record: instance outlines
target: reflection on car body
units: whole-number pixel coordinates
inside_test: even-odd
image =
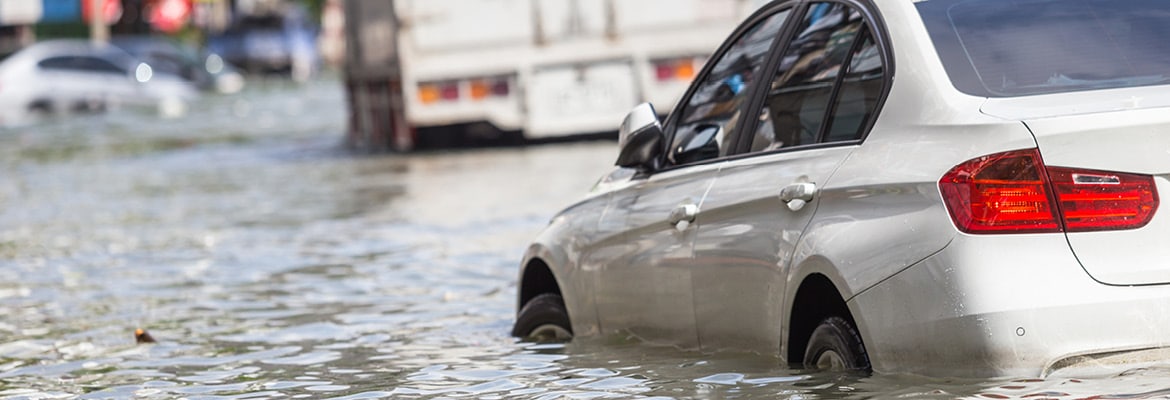
[[[521,263],[515,336],[553,339],[624,331],[648,341],[705,349],[742,349],[774,354],[796,366],[956,376],[1040,376],[1117,371],[1169,360],[1170,248],[1159,243],[1170,234],[1170,217],[1158,212],[1160,193],[1170,175],[1170,93],[1161,77],[1170,73],[1170,3],[1150,0],[1001,2],[992,0],[778,0],[763,7],[730,36],[661,125],[648,104],[634,109],[620,128],[618,170],[603,179],[585,199],[558,214],[530,246]]]

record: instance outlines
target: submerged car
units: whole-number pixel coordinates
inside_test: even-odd
[[[768,3],[736,29],[706,65],[675,109],[661,123],[649,104],[634,109],[620,127],[617,170],[602,179],[585,199],[558,214],[528,248],[521,264],[514,335],[529,338],[560,338],[617,333],[688,348],[745,350],[771,354],[796,367],[955,376],[1048,376],[1111,372],[1170,360],[1170,267],[1170,214],[1159,210],[1162,193],[1170,188],[1170,50],[1170,2],[1147,0],[1077,1],[920,0],[785,1]]]
[[[150,65],[111,45],[96,45],[88,41],[63,39],[38,42],[15,53],[0,63],[0,123],[24,120],[31,114],[54,114],[102,111],[113,108],[136,107],[155,109],[168,113],[199,96],[197,90],[190,84],[177,77],[157,72]]]
[[[250,73],[271,73],[284,74],[296,81],[304,81],[319,73],[321,62],[316,43],[317,30],[301,7],[290,6],[280,13],[240,16],[227,31],[208,38],[208,47],[212,52],[222,55],[226,61],[241,68]]]
[[[227,94],[239,92],[245,85],[245,78],[234,66],[226,62],[222,56],[213,52],[203,51],[172,39],[154,36],[117,36],[112,39],[113,44],[152,66],[156,72],[179,77],[191,83],[201,90]]]

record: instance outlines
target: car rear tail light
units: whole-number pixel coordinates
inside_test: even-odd
[[[1150,221],[1159,202],[1152,176],[1099,171],[1083,170],[1049,166],[1048,171],[1053,186],[1060,203],[1066,229],[1071,232],[1128,229],[1143,227]]]
[[[687,58],[661,60],[654,62],[656,79],[661,82],[678,80],[681,81],[690,81],[695,75],[695,59]]]
[[[1037,148],[993,154],[968,161],[953,168],[940,180],[939,187],[953,221],[960,230],[967,233],[1033,233],[1130,229],[1138,228],[1149,222],[1158,204],[1153,178],[1149,176],[1045,166]]]
[[[968,161],[953,168],[941,179],[939,185],[953,220],[961,231],[972,233],[997,233],[1058,232],[1061,228],[1055,214],[1047,188],[1046,176],[1042,170],[1038,150],[1024,150],[985,156]]]

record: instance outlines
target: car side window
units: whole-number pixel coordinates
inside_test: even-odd
[[[743,33],[721,56],[711,61],[713,66],[708,74],[700,81],[689,99],[684,100],[668,156],[668,162],[672,165],[686,164],[727,155],[731,150],[728,142],[733,135],[736,122],[748,103],[748,90],[756,79],[768,58],[769,52],[788,16],[790,10],[782,10],[758,22]]]
[[[860,12],[849,5],[823,2],[810,5],[780,61],[759,117],[760,121],[753,136],[750,151],[755,152],[833,141],[855,140],[860,138],[875,108],[882,89],[883,66],[879,50]]]
[[[864,31],[860,46],[856,46],[850,60],[848,70],[840,83],[827,136],[824,141],[828,142],[857,140],[861,139],[869,122],[873,117],[883,89],[883,79],[884,69],[879,49],[870,32]]]
[[[48,58],[38,63],[38,66],[45,69],[56,70],[99,72],[103,73],[120,74],[126,73],[124,71],[113,64],[105,60],[93,57],[83,56],[61,56],[57,57]]]
[[[71,65],[73,64],[76,57],[68,56],[64,56],[60,57],[53,57],[42,60],[38,64],[39,68],[51,70],[63,70],[72,69]]]

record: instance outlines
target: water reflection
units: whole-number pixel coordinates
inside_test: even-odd
[[[473,398],[477,399],[720,398],[842,398],[865,397],[940,398],[1076,398],[1096,395],[1166,397],[1170,370],[1144,370],[1112,378],[957,382],[910,377],[815,374],[781,368],[775,357],[750,354],[707,354],[645,345],[620,335],[578,340],[566,345],[519,343],[507,336],[514,313],[516,263],[525,246],[556,210],[581,196],[609,167],[615,152],[610,142],[390,156],[353,156],[339,149],[345,115],[337,83],[322,81],[301,86],[253,84],[238,97],[212,98],[192,111],[197,118],[175,122],[144,114],[122,113],[45,123],[33,129],[0,131],[0,392],[0,399],[64,399]],[[136,344],[134,329],[146,328],[158,343]]]

